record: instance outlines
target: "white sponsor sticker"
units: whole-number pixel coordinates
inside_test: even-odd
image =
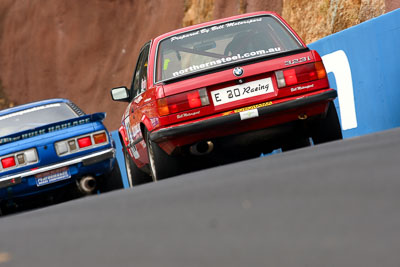
[[[245,60],[247,58],[252,58],[267,55],[276,53],[281,52],[282,48],[278,47],[271,48],[273,47],[266,49],[261,49],[256,51],[248,52],[241,54],[239,53],[235,55],[229,56],[219,59],[214,60],[200,64],[196,65],[192,65],[186,68],[172,73],[173,77],[176,77],[190,73],[196,72],[200,70],[205,69],[211,68],[218,65],[229,63],[229,62]]]
[[[132,154],[135,159],[138,159],[139,158],[139,154],[137,150],[136,146],[132,146],[131,149]]]
[[[240,111],[240,116],[241,120],[244,120],[254,118],[259,116],[258,109],[251,109],[253,110],[249,110],[241,112]]]
[[[179,119],[187,117],[194,116],[200,114],[200,111],[196,111],[198,112],[186,113],[185,113],[178,115],[177,114],[177,119]]]

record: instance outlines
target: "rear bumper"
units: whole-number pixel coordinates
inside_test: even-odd
[[[194,122],[190,122],[182,125],[165,128],[155,131],[150,134],[150,138],[152,141],[157,143],[165,141],[169,139],[190,134],[208,131],[214,128],[241,121],[241,117],[240,113],[235,113],[228,115]],[[321,102],[334,100],[337,96],[337,92],[332,89],[321,93],[311,95],[264,107],[258,108],[258,117],[266,116],[283,111],[304,107]]]
[[[16,185],[21,183],[22,179],[28,177],[41,173],[60,168],[70,166],[77,164],[82,163],[83,166],[88,166],[115,157],[115,149],[113,148],[108,149],[97,152],[69,160],[51,165],[32,170],[23,172],[16,174],[0,178],[0,189],[3,188]]]

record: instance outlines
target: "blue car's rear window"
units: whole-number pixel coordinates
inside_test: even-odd
[[[78,114],[74,111],[71,108],[68,104],[64,103],[54,103],[35,107],[0,116],[0,137],[31,129],[37,128],[37,127],[48,124],[66,120],[78,117]]]

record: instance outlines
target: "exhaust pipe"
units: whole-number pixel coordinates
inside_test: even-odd
[[[306,120],[308,118],[307,114],[303,113],[301,114],[299,114],[298,117],[300,120]]]
[[[190,152],[191,154],[199,156],[209,154],[213,149],[214,148],[214,144],[210,141],[203,141],[190,146]]]
[[[83,176],[78,182],[77,180],[78,189],[84,194],[88,195],[93,194],[96,188],[97,183],[95,178],[92,176]]]

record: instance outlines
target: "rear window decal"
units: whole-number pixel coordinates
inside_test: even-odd
[[[173,77],[176,77],[200,70],[219,65],[233,61],[236,61],[252,57],[254,57],[272,54],[273,53],[277,53],[281,51],[281,47],[273,47],[275,48],[270,48],[265,50],[263,49],[242,54],[238,54],[233,56],[230,56],[200,64],[194,65],[192,65],[189,67],[172,73]]]

